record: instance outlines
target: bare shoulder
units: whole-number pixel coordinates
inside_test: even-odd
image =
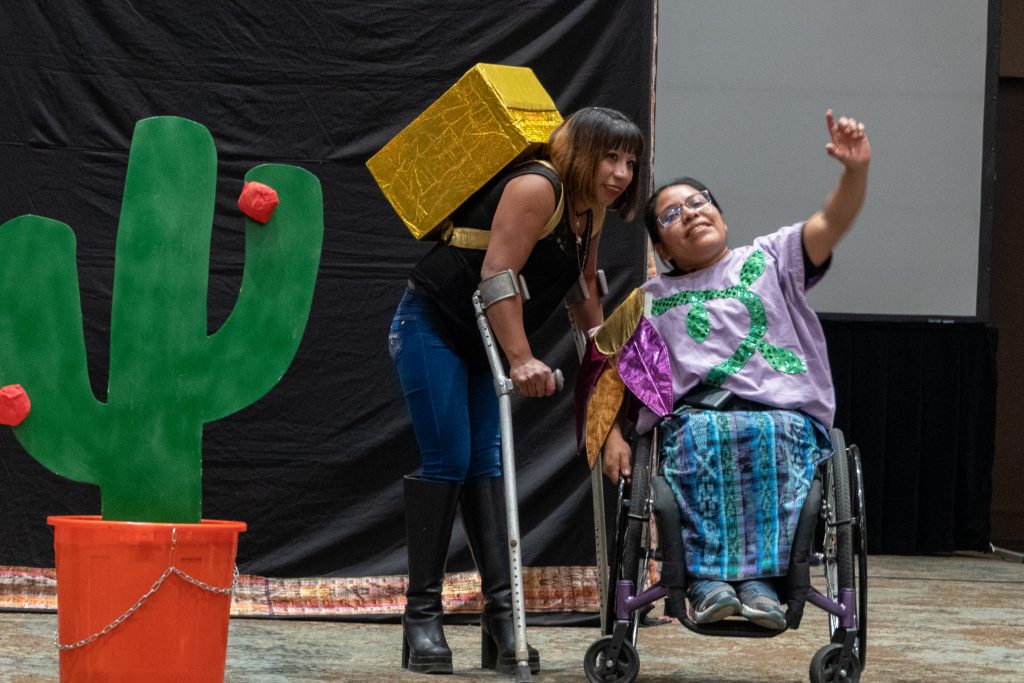
[[[550,181],[543,175],[536,173],[525,173],[514,178],[508,182],[501,198],[520,199],[531,203],[544,202],[549,203],[552,211],[555,203],[555,196],[554,189]]]
[[[492,222],[492,235],[503,232],[505,227],[531,235],[535,239],[539,237],[545,224],[554,212],[556,205],[554,191],[549,181],[543,176],[531,173],[519,176],[509,181],[502,194]]]

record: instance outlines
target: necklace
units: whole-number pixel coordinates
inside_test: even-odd
[[[575,229],[571,231],[575,234],[575,239],[577,239],[577,245],[583,245],[583,227],[580,222],[580,220],[583,216],[587,216],[587,223],[590,224],[590,218],[591,214],[590,209],[585,210],[575,215],[574,224],[575,222]]]
[[[577,246],[582,245],[584,238],[581,221],[582,216],[587,215],[587,236],[589,239],[589,234],[592,217],[592,211],[588,209],[583,212],[575,213],[575,219],[574,217],[575,228],[574,233]]]
[[[558,242],[564,254],[576,261],[580,291],[584,299],[588,297],[588,288],[584,276],[584,272],[589,253],[593,229],[593,211],[589,208],[581,212],[576,212],[573,202],[567,196],[566,208],[562,216],[562,224],[564,228],[564,233],[560,232]],[[572,250],[568,244],[569,232],[575,237]],[[582,219],[586,217],[585,223]]]
[[[576,214],[574,221],[577,229],[574,231],[575,237],[576,254],[578,267],[581,278],[589,254],[589,250],[591,239],[593,214],[589,208],[582,214]],[[582,228],[581,217],[586,214],[586,227]]]
[[[568,206],[562,217],[562,224],[566,233],[571,232],[575,238],[573,242],[575,254],[571,253],[568,246],[568,235],[558,237],[558,242],[564,254],[576,261],[578,276],[578,284],[580,296],[584,299],[589,298],[589,290],[584,275],[584,271],[589,254],[593,223],[593,214],[591,208],[577,214],[571,201],[567,201]],[[585,228],[582,219],[586,215]]]

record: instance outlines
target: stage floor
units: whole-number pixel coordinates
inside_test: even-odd
[[[870,558],[868,660],[862,680],[888,683],[930,681],[993,683],[1021,681],[1024,661],[1024,564],[991,556],[959,555],[939,557],[874,556]],[[297,683],[327,681],[442,681],[405,672],[399,667],[401,636],[399,625],[235,618],[230,625],[226,683]],[[643,628],[639,633],[640,681],[684,683],[774,683],[806,681],[810,658],[828,640],[825,614],[808,606],[801,629],[773,638],[756,640],[698,637],[675,623]],[[58,680],[58,655],[52,644],[56,615],[19,612],[0,612],[0,679],[6,683],[50,683]],[[533,678],[539,683],[581,681],[583,653],[598,635],[596,628],[531,627],[529,641],[541,651],[543,670]],[[442,680],[475,681],[513,680],[479,669],[479,628],[451,625],[445,629],[454,652],[456,675]]]

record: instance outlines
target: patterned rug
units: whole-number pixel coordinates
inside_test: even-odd
[[[405,575],[348,578],[330,577],[280,579],[243,574],[239,576],[231,611],[233,617],[276,617],[321,618],[400,615],[404,607]],[[526,607],[528,612],[597,612],[599,601],[595,567],[526,567],[523,576]],[[0,610],[56,611],[57,601],[55,568],[0,567]],[[482,608],[479,577],[475,572],[447,574],[443,591],[444,610],[448,613],[479,613]]]

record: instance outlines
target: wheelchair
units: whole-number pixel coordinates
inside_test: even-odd
[[[639,676],[640,660],[637,648],[638,625],[657,600],[665,599],[665,612],[691,631],[702,635],[736,637],[773,637],[799,626],[806,602],[828,613],[829,641],[813,655],[809,668],[810,683],[858,682],[866,661],[867,637],[867,563],[863,482],[859,451],[855,445],[847,446],[841,430],[832,429],[833,454],[819,465],[799,516],[787,575],[777,580],[780,599],[786,606],[786,629],[778,632],[736,617],[709,624],[696,624],[687,614],[685,602],[686,566],[681,529],[681,512],[668,483],[659,473],[658,427],[634,439],[631,484],[619,481],[609,574],[608,598],[602,636],[589,647],[584,658],[584,671],[590,683],[631,683]],[[647,589],[649,560],[661,560],[660,579]],[[811,567],[824,572],[824,594],[811,585]],[[652,547],[655,533],[658,549]]]

